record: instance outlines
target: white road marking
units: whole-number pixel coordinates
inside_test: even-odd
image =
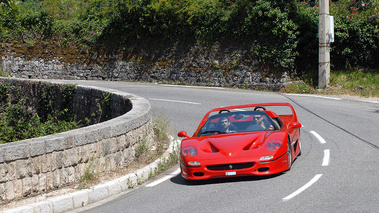
[[[201,103],[191,102],[185,101],[173,100],[165,99],[149,98],[149,100],[159,101],[172,102],[179,103],[190,104],[197,105],[201,105]]]
[[[319,141],[321,144],[325,144],[326,142],[319,134],[314,131],[310,131]]]
[[[219,87],[213,87],[197,86],[192,86],[178,85],[174,85],[162,84],[162,86],[171,87],[176,87],[191,88],[199,88],[214,89],[221,90],[225,90],[225,88]]]
[[[316,182],[321,178],[322,174],[318,174],[314,177],[306,184],[291,194],[282,199],[283,201],[287,201],[298,195],[302,192],[308,188]]]
[[[330,157],[330,151],[331,150],[328,149],[324,150],[324,156],[322,164],[322,166],[327,166],[329,165]]]
[[[147,185],[145,186],[148,187],[153,187],[173,177],[179,174],[180,172],[180,168],[178,168],[178,169],[174,171],[174,172],[163,177],[162,178],[150,183]]]
[[[322,98],[327,99],[338,100],[342,100],[342,98],[331,97],[325,96],[314,95],[304,94],[288,94],[286,95],[293,96],[298,96],[311,97]]]
[[[379,101],[371,100],[364,100],[356,99],[352,99],[354,100],[362,102],[366,102],[371,103],[379,104]]]

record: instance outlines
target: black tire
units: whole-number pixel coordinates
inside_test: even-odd
[[[288,152],[287,150],[288,156],[288,170],[287,170],[288,172],[291,168],[292,164],[292,156],[291,143],[289,139],[288,141]]]

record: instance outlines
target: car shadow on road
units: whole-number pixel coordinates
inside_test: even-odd
[[[175,176],[170,179],[171,182],[176,184],[183,185],[191,186],[192,185],[194,186],[203,185],[218,184],[236,182],[259,181],[274,178],[282,175],[285,173],[281,173],[279,174],[263,176],[247,176],[239,177],[225,178],[221,178],[202,180],[198,180],[194,181],[186,180],[179,174]]]

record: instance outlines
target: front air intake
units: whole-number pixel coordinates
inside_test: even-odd
[[[223,170],[234,170],[250,168],[250,167],[254,166],[254,163],[250,162],[248,163],[231,164],[215,165],[210,165],[206,167],[210,170],[218,171]]]

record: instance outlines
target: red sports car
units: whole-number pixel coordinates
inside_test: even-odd
[[[182,178],[189,180],[198,180],[214,178],[221,178],[235,176],[264,175],[269,175],[279,173],[290,170],[293,160],[301,154],[300,133],[301,124],[299,123],[294,109],[290,103],[261,103],[224,107],[214,109],[208,112],[202,120],[192,137],[189,137],[185,131],[178,132],[178,137],[187,137],[181,141],[180,165]]]

